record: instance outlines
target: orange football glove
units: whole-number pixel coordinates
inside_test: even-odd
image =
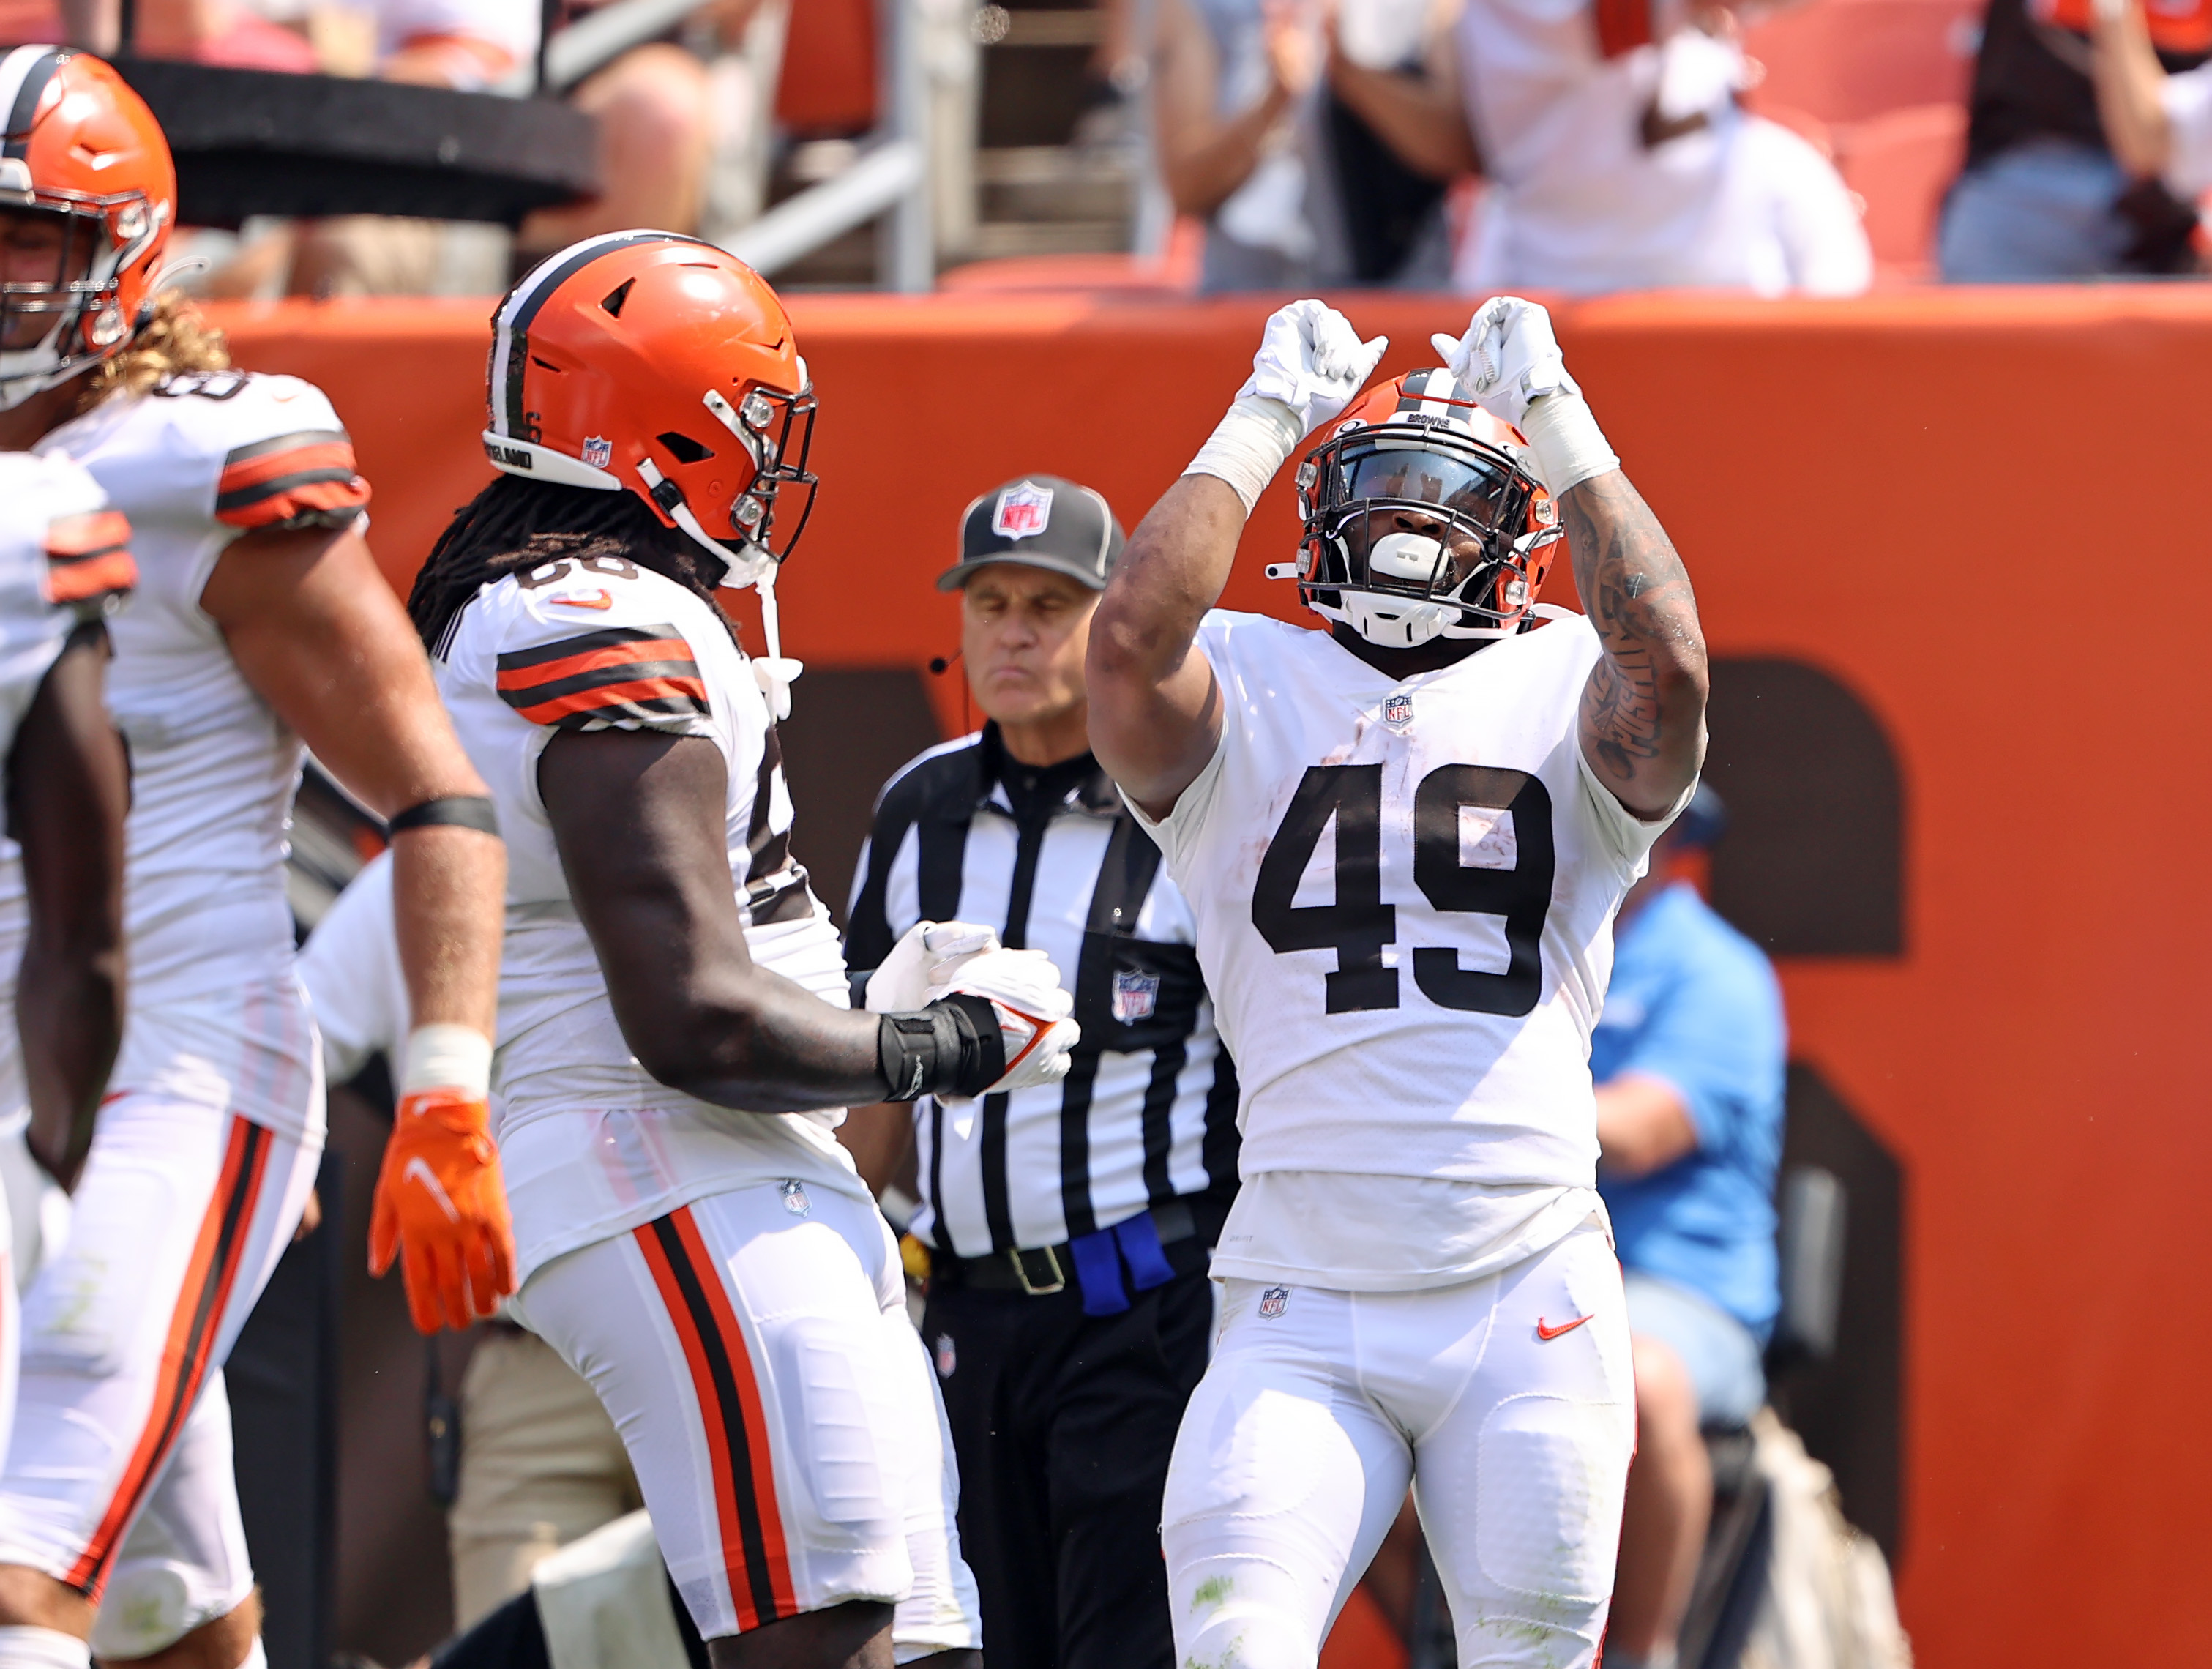
[[[431,1089],[402,1098],[376,1186],[369,1241],[371,1275],[384,1275],[398,1253],[413,1323],[425,1335],[445,1326],[458,1330],[495,1314],[499,1299],[514,1290],[513,1235],[498,1155],[489,1134],[486,1100],[453,1089]]]

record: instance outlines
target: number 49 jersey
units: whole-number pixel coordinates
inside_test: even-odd
[[[1597,1151],[1588,1046],[1611,969],[1613,916],[1662,827],[1635,819],[1589,771],[1577,737],[1577,707],[1600,645],[1586,619],[1565,613],[1440,670],[1395,682],[1321,633],[1262,616],[1213,611],[1197,636],[1226,699],[1222,746],[1157,833],[1172,874],[1198,913],[1197,949],[1243,1087],[1243,1174],[1288,1171],[1454,1179],[1485,1184],[1591,1187]]]

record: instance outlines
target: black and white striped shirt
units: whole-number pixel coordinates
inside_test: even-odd
[[[919,756],[885,786],[855,879],[846,954],[854,970],[872,970],[917,919],[966,920],[994,926],[1007,946],[1045,950],[1073,991],[1083,1038],[1063,1082],[945,1106],[927,1099],[915,1105],[922,1202],[910,1230],[937,1249],[961,1256],[1058,1245],[1182,1197],[1233,1189],[1237,1174],[1237,1085],[1196,960],[1192,912],[1161,866],[1160,854],[1091,756],[1037,770],[1007,756],[994,725]]]

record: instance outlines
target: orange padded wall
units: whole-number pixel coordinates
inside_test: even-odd
[[[1938,1669],[2198,1660],[2189,1605],[2212,1534],[2212,1447],[2199,1440],[2212,1357],[2204,1271],[2212,1268],[2212,1113],[2204,1088],[2212,888],[2205,883],[2212,690],[2202,637],[2212,499],[2203,391],[2212,386],[2212,295],[2188,288],[1881,296],[1848,304],[1630,299],[1563,308],[1559,335],[1610,435],[1689,561],[1717,652],[1802,658],[1846,683],[1888,728],[1906,783],[1906,956],[1893,961],[1793,961],[1784,968],[1794,1041],[1907,1168],[1904,1608],[1923,1663]],[[823,403],[814,459],[827,485],[784,590],[791,651],[821,665],[916,665],[954,642],[954,604],[932,590],[969,497],[1016,472],[1049,470],[1096,483],[1132,525],[1190,456],[1244,374],[1266,303],[799,296],[793,312]],[[376,487],[374,543],[397,582],[477,482],[484,306],[289,305],[222,313],[243,363],[302,373],[330,388]],[[1356,323],[1394,339],[1386,371],[1415,365],[1429,331],[1464,323],[1464,303],[1379,296],[1350,303]],[[1258,575],[1294,531],[1279,483],[1255,519],[1229,600],[1293,612],[1293,597]]]

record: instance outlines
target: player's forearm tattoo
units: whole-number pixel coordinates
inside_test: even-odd
[[[1704,671],[1706,652],[1688,574],[1662,526],[1626,477],[1615,473],[1583,483],[1565,495],[1562,508],[1580,596],[1605,652],[1583,698],[1583,725],[1605,774],[1623,785],[1635,780],[1642,767],[1660,757],[1670,719],[1679,726],[1684,715],[1668,713],[1665,687],[1684,671]]]

